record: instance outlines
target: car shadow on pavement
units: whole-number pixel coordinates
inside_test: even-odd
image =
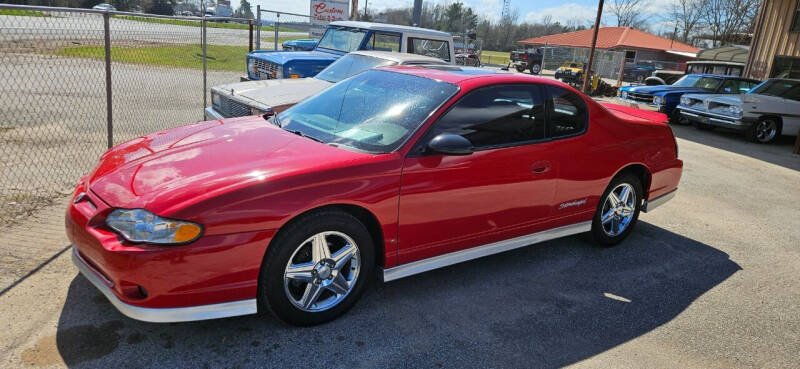
[[[741,269],[727,254],[715,248],[642,221],[625,243],[613,248],[598,248],[578,237],[568,237],[445,268],[370,288],[354,308],[338,320],[312,328],[290,327],[265,314],[199,322],[162,324],[143,323],[123,316],[80,274],[73,279],[59,320],[56,341],[57,351],[68,366],[87,367],[283,367],[558,367],[584,360],[649,332],[670,321],[701,296]]]
[[[723,129],[716,129],[712,131],[702,130],[686,125],[678,125],[672,124],[671,127],[676,137],[756,159],[783,167],[800,171],[800,158],[792,153],[793,148],[796,137],[792,136],[778,136],[773,142],[766,144],[760,144],[753,142],[748,142],[741,133],[735,131]]]

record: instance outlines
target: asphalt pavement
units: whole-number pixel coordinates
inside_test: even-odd
[[[746,143],[736,134],[700,131],[678,125],[675,129],[685,169],[678,194],[671,202],[643,216],[630,238],[617,247],[605,249],[592,246],[577,235],[461,264],[370,288],[353,310],[334,322],[311,328],[290,327],[268,316],[258,315],[190,323],[158,324],[138,322],[123,316],[71,266],[64,236],[40,237],[63,232],[61,224],[34,219],[5,233],[29,238],[31,244],[56,256],[49,262],[45,257],[36,272],[11,276],[0,296],[0,367],[63,366],[80,368],[201,367],[245,368],[254,367],[302,368],[315,367],[412,368],[439,367],[659,367],[731,368],[736,367],[796,367],[800,345],[800,221],[800,157],[789,155],[792,139],[782,139],[776,146]],[[46,219],[61,215],[61,205],[40,211]],[[4,271],[13,260],[3,258]]]

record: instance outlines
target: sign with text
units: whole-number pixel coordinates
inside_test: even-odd
[[[312,25],[308,35],[313,38],[321,38],[327,25],[331,22],[344,20],[348,20],[349,10],[349,2],[345,0],[310,0],[310,13]]]

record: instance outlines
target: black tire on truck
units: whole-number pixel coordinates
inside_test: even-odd
[[[538,75],[541,71],[541,65],[539,64],[533,64],[530,68],[531,74]]]
[[[517,71],[521,73],[525,71],[525,67],[520,65],[517,65],[516,68]]]

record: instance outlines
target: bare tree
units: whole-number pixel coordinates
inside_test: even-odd
[[[617,26],[622,27],[627,27],[642,28],[647,22],[647,21],[643,14],[645,5],[645,0],[611,0],[607,9],[617,18]]]
[[[703,14],[703,19],[707,24],[708,29],[712,34],[714,45],[736,42],[741,38],[741,34],[751,32],[754,25],[755,17],[758,11],[759,0],[707,0],[708,4]]]
[[[680,36],[680,40],[685,43],[689,41],[690,35],[697,33],[698,29],[702,22],[708,7],[709,0],[676,0],[671,6],[668,16],[670,20],[674,22],[677,29],[681,32]]]

